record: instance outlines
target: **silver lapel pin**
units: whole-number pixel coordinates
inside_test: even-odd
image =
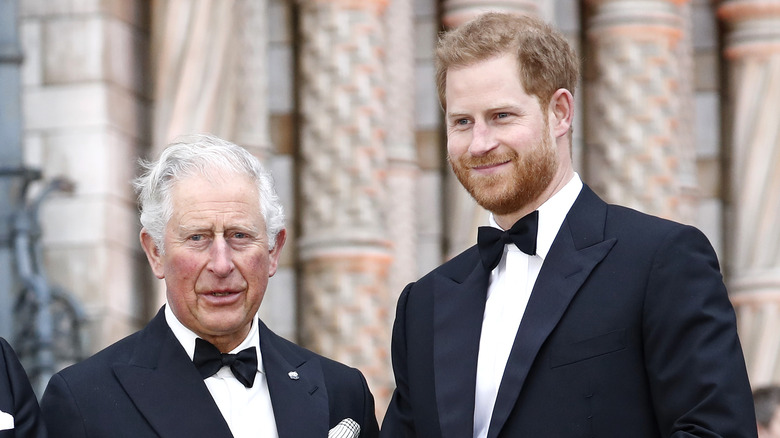
[[[297,372],[295,371],[289,371],[288,374],[289,378],[293,380],[298,380],[299,378],[299,376]]]

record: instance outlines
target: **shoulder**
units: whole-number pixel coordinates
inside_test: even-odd
[[[720,270],[718,256],[709,238],[699,229],[693,226],[643,213],[626,207],[611,205],[607,207],[607,219],[605,223],[603,235],[605,240],[614,239],[616,244],[608,257],[623,264],[633,264],[637,270],[641,266],[665,267],[667,268],[675,266],[682,269],[683,265],[690,267],[694,266],[705,267],[713,272]]]
[[[126,364],[140,360],[144,365],[148,365],[158,358],[161,350],[164,346],[169,345],[170,339],[175,339],[172,333],[166,324],[162,309],[149,321],[145,327],[109,345],[83,361],[70,366],[57,374],[61,376],[71,378],[78,376],[89,376],[94,373],[98,374],[107,372],[113,373],[112,368],[118,364]]]
[[[419,279],[416,283],[421,284],[426,284],[442,277],[450,278],[458,282],[460,282],[473,272],[476,267],[481,263],[478,249],[476,245],[473,245],[464,251],[445,261],[440,265]]]
[[[13,348],[8,341],[4,338],[0,337],[0,361],[4,362],[9,360],[13,360],[18,361],[17,355]]]
[[[140,332],[136,332],[108,346],[82,361],[67,367],[56,374],[67,381],[88,379],[89,380],[97,378],[111,372],[112,365],[118,363],[125,363],[129,362],[136,345],[140,336]]]
[[[571,229],[576,241],[584,236],[589,236],[592,240],[599,241],[605,239],[616,238],[628,241],[640,241],[657,242],[666,236],[681,233],[703,234],[694,227],[639,211],[633,208],[621,205],[607,203],[602,199],[589,187],[585,185],[576,201],[567,214],[565,222]]]
[[[22,366],[16,353],[10,344],[4,338],[0,337],[0,370],[4,370],[5,374],[23,371]]]
[[[696,227],[645,213],[627,207],[616,205],[608,205],[605,227],[606,237],[613,236],[635,240],[642,240],[652,243],[660,244],[665,243],[676,243],[679,239],[708,240],[703,232]]]
[[[326,377],[340,376],[358,380],[362,378],[362,373],[357,369],[340,362],[332,359],[301,346],[280,336],[271,330],[261,321],[260,324],[261,327],[260,332],[262,355],[272,352],[262,347],[264,343],[271,345],[275,354],[279,354],[291,363],[298,362],[300,363],[313,360],[319,363]]]
[[[25,371],[20,362],[18,357],[12,347],[4,338],[0,338],[0,374],[0,397],[4,391],[13,393],[16,385],[23,381],[27,381],[27,376]]]
[[[5,357],[8,356],[14,355],[13,349],[12,348],[8,342],[4,338],[0,337],[0,361],[4,362]]]

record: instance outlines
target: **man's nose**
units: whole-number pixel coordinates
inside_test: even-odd
[[[485,154],[496,148],[498,144],[493,131],[488,124],[480,121],[476,121],[472,130],[472,138],[469,147],[469,153],[474,156],[480,156]]]
[[[234,266],[232,259],[232,250],[223,236],[219,235],[215,237],[215,238],[210,249],[209,269],[219,276],[227,276],[232,270]]]

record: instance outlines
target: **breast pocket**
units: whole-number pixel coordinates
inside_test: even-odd
[[[552,351],[551,360],[551,366],[554,368],[579,362],[614,352],[622,350],[626,348],[626,329],[620,329],[569,344],[561,346]]]

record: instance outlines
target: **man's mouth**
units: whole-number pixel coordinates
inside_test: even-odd
[[[217,297],[221,297],[228,296],[232,294],[232,292],[212,292],[211,295]]]
[[[482,164],[474,166],[472,167],[476,170],[486,169],[499,166],[507,163],[510,161],[504,161],[502,162],[498,162],[486,164]]]

